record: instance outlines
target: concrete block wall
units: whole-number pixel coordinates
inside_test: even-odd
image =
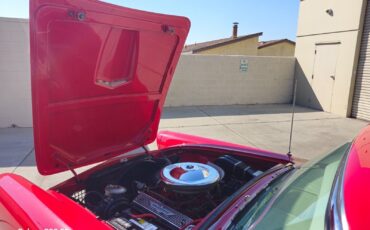
[[[289,103],[291,100],[295,58],[275,57],[228,56],[194,55],[182,55],[167,98],[166,106],[218,105],[240,104]],[[31,89],[29,49],[29,31],[28,20],[18,19],[0,18],[0,128],[14,125],[22,127],[32,127]],[[240,71],[241,60],[245,60],[249,64],[246,72]]]
[[[295,57],[269,57],[247,56],[222,56],[200,55],[182,55],[175,73],[168,95],[165,106],[216,105],[245,104],[265,104],[290,103],[292,99],[292,94],[294,78]],[[247,72],[240,71],[241,61],[247,62]]]
[[[29,31],[28,20],[20,19],[0,18],[0,127],[8,127],[14,124],[23,127],[28,127],[32,125],[32,117],[31,94],[30,71],[29,44]]]

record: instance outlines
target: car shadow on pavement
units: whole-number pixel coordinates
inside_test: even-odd
[[[9,168],[19,167],[20,165],[29,166],[35,166],[34,152],[33,129],[31,128],[0,128],[0,168],[6,168],[11,167]],[[2,169],[8,171],[13,169]]]
[[[194,106],[172,107],[165,107],[161,118],[164,119],[183,118],[206,117],[211,116],[215,117],[220,116],[239,116],[243,115],[276,114],[292,114],[292,104],[264,104],[262,105],[229,105],[201,106]],[[297,113],[308,113],[319,112],[319,111],[303,107],[296,106],[295,111]]]

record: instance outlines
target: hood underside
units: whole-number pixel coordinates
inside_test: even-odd
[[[161,112],[170,83],[190,26],[189,20],[185,18],[151,13],[125,8],[93,0],[30,0],[31,71],[35,148],[37,164],[40,173],[45,175],[55,173],[105,160],[152,142],[156,136]]]

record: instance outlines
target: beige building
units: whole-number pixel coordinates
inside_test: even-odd
[[[254,33],[256,34],[244,35],[246,36],[233,37],[221,39],[205,42],[192,44],[190,45],[185,45],[184,50],[183,48],[183,53],[196,54],[229,55],[243,55],[258,56],[258,47],[259,37],[263,33]]]
[[[258,33],[241,36],[238,36],[238,23],[234,23],[232,35],[231,37],[188,45],[184,46],[183,53],[190,54],[220,55],[238,55],[261,56],[294,56],[294,49],[295,43],[287,39],[283,39],[263,42],[259,42],[259,37],[263,34],[262,32]]]
[[[279,39],[281,40],[264,41],[259,43],[258,50],[258,56],[294,56],[295,48],[295,42],[292,41],[288,39]]]
[[[343,116],[353,117],[363,119],[370,120],[370,45],[369,41],[370,29],[370,5],[364,0],[355,0],[347,1],[333,0],[329,1],[315,0],[302,0],[300,3],[300,9],[295,54],[297,60],[296,69],[296,77],[298,81],[297,102],[298,104],[322,110]]]

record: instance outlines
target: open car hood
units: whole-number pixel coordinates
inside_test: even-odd
[[[105,160],[153,142],[155,139],[166,94],[191,24],[187,18],[150,13],[121,7],[93,0],[30,0],[31,71],[35,147],[37,166],[40,173],[46,175],[55,173]]]

